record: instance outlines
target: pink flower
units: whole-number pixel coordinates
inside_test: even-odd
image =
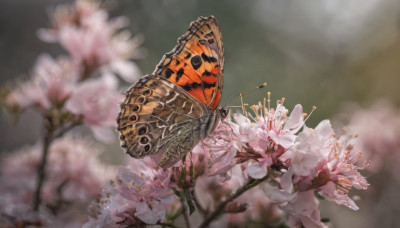
[[[102,200],[99,202],[103,202],[100,206],[102,210],[97,214],[98,219],[105,219],[103,213],[109,214],[113,224],[135,225],[142,224],[155,224],[160,221],[164,221],[167,209],[170,206],[177,200],[172,189],[168,188],[171,173],[167,170],[155,169],[156,164],[150,159],[146,158],[141,160],[133,159],[127,167],[120,168],[115,181],[111,181],[109,186],[104,191]],[[92,219],[91,224],[96,222]]]
[[[262,183],[260,187],[264,193],[269,199],[271,202],[272,203],[279,203],[277,204],[284,203],[290,201],[297,196],[297,193],[288,192],[281,188],[273,186],[269,183]]]
[[[358,171],[367,165],[366,161],[362,158],[362,153],[354,149],[354,145],[356,141],[354,137],[344,135],[338,138],[335,137],[330,121],[324,120],[314,130],[306,127],[296,140],[295,146],[282,156],[281,160],[290,166],[288,170],[281,178],[281,185],[285,191],[290,193],[295,190],[300,191],[306,191],[311,189],[315,189],[323,196],[327,199],[346,206],[354,210],[359,209],[346,193],[353,187],[360,189],[366,189],[368,185],[365,179]]]
[[[281,206],[281,209],[287,213],[288,217],[287,222],[290,227],[295,228],[305,227],[308,228],[321,228],[328,227],[321,222],[320,214],[318,209],[319,205],[319,201],[317,199],[314,195],[313,191],[309,191],[300,193],[292,200],[285,205]]]
[[[286,191],[290,192],[294,189],[291,183],[293,175],[300,176],[308,176],[316,169],[320,162],[326,161],[327,157],[331,151],[335,141],[334,132],[328,120],[324,120],[315,129],[305,128],[298,136],[294,144],[294,146],[281,156],[280,160],[284,162],[290,162],[289,170],[283,175],[282,180],[283,180],[282,184]],[[289,182],[284,182],[287,180]]]
[[[50,11],[50,16],[53,29],[51,30],[41,29],[38,33],[39,37],[45,41],[50,42],[55,42],[57,39],[59,29],[60,29],[69,24],[78,24],[84,18],[90,17],[95,14],[98,10],[99,6],[99,2],[90,1],[82,0],[77,0],[75,5],[59,5]]]
[[[318,178],[328,179],[329,181],[323,186],[317,189],[319,194],[327,199],[335,202],[340,205],[344,205],[354,210],[358,210],[358,208],[354,202],[347,194],[349,190],[353,187],[357,189],[367,189],[368,185],[369,185],[366,180],[358,171],[364,169],[367,164],[361,152],[354,150],[354,144],[356,140],[343,134],[338,140],[336,146],[328,158],[327,166],[330,173],[328,178],[326,174]]]
[[[136,81],[141,74],[137,65],[127,59],[142,57],[144,54],[143,49],[139,48],[143,41],[142,35],[132,38],[128,30],[120,31],[123,27],[126,27],[128,23],[126,17],[120,17],[110,20],[107,12],[100,8],[100,3],[95,1],[91,2],[82,0],[77,0],[75,4],[71,6],[66,5],[57,7],[51,15],[53,25],[53,29],[43,29],[39,30],[39,37],[43,40],[50,42],[59,42],[71,55],[78,64],[82,64],[85,68],[83,73],[85,78],[98,68],[102,68],[102,71],[113,71],[118,74],[125,80],[129,82]]]
[[[105,165],[98,160],[99,148],[92,145],[88,141],[75,139],[70,136],[67,136],[53,142],[49,149],[48,165],[46,171],[46,181],[44,182],[42,194],[43,205],[38,213],[32,212],[32,203],[36,187],[37,176],[36,171],[41,159],[42,145],[38,144],[31,147],[26,147],[17,152],[5,157],[2,163],[0,180],[2,184],[0,188],[1,197],[0,198],[1,205],[7,205],[7,207],[0,208],[1,212],[20,221],[37,221],[50,227],[56,226],[57,222],[64,221],[64,225],[82,222],[86,215],[79,212],[79,208],[85,207],[92,200],[101,192],[101,187],[114,172],[113,168]],[[55,218],[52,214],[48,212],[50,208],[55,211],[59,211],[59,217]]]
[[[66,103],[66,109],[75,114],[83,116],[84,123],[88,124],[92,130],[93,133],[96,138],[104,142],[110,142],[113,138],[115,134],[113,129],[116,124],[115,120],[119,110],[119,104],[123,97],[118,90],[118,82],[114,76],[110,75],[104,75],[100,78],[86,80],[74,89],[73,93]]]
[[[269,167],[277,161],[275,160],[293,145],[296,138],[296,133],[304,125],[302,109],[301,105],[296,105],[291,114],[290,117],[287,117],[287,109],[282,104],[278,104],[276,110],[271,108],[267,109],[261,106],[252,106],[256,117],[252,117],[256,122],[250,125],[251,121],[243,116],[239,115],[234,116],[239,126],[239,132],[242,133],[241,138],[243,143],[247,143],[249,147],[246,152],[238,154],[244,160],[249,159],[247,169],[247,173],[251,178],[260,179],[267,175]]]
[[[225,119],[224,121],[220,122],[212,134],[198,143],[191,152],[187,154],[184,162],[181,161],[175,164],[172,168],[171,187],[178,188],[191,188],[198,177],[203,175],[208,176],[213,176],[217,175],[227,181],[230,177],[230,170],[236,165],[236,161],[235,157],[237,152],[240,147],[239,137],[235,129],[237,130],[237,125]],[[154,156],[153,159],[157,164],[160,156]]]
[[[24,109],[33,105],[43,112],[54,105],[62,105],[71,93],[74,86],[78,78],[78,69],[71,61],[71,60],[65,57],[61,57],[55,60],[50,56],[46,54],[42,54],[38,59],[32,73],[32,78],[28,81],[18,84],[17,88],[15,89],[7,96],[6,101],[9,105],[18,107]]]
[[[228,120],[223,120],[225,121],[220,122],[217,127],[210,136],[199,142],[197,146],[193,149],[192,154],[203,154],[205,157],[205,159],[208,163],[209,170],[208,171],[208,175],[222,175],[227,173],[236,163],[235,157],[237,152],[241,147],[240,139],[237,131],[239,127],[234,123],[233,123]]]
[[[44,185],[43,196],[46,200],[48,204],[52,204],[61,197],[64,200],[76,200],[85,202],[98,194],[101,187],[112,173],[112,169],[100,163],[97,157],[100,150],[84,140],[77,140],[69,136],[58,140],[54,141],[49,150],[47,174],[47,180]],[[2,178],[4,182],[2,189],[7,192],[15,193],[20,192],[21,194],[16,194],[16,200],[29,204],[34,190],[36,186],[36,178],[35,173],[40,160],[42,149],[42,145],[36,145],[13,154],[5,159],[2,166]],[[62,185],[62,195],[58,195],[57,190]],[[22,193],[27,197],[21,197]]]

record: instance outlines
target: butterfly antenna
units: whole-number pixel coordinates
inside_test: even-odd
[[[223,107],[224,110],[226,106],[233,101],[240,97],[242,105],[243,113],[245,113],[245,107],[243,107],[247,104],[243,104],[243,96],[255,91],[259,89],[263,88],[267,86],[267,84],[265,81],[264,83],[260,85],[255,88],[244,93],[241,93],[238,95],[229,100]]]

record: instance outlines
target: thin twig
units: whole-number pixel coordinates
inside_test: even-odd
[[[194,191],[191,191],[191,196],[196,206],[200,213],[204,216],[208,214],[206,210],[201,206],[194,193]]]
[[[73,128],[81,124],[82,124],[81,120],[76,120],[78,121],[74,121],[65,126],[54,133],[52,139],[53,140],[62,136],[67,132]]]
[[[185,196],[183,192],[180,192],[179,195],[180,200],[182,205],[183,211],[182,211],[184,218],[186,226],[186,228],[190,228],[191,227],[190,224],[189,218],[187,212],[188,212],[187,207],[185,200]]]
[[[219,204],[215,210],[205,219],[199,227],[200,228],[204,228],[208,227],[211,222],[221,214],[223,213],[225,208],[227,204],[231,202],[248,190],[256,186],[268,178],[268,174],[267,176],[261,179],[251,179],[249,182],[239,189],[231,196],[227,199]]]

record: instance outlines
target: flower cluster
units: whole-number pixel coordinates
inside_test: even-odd
[[[399,170],[397,165],[400,161],[400,115],[399,110],[394,107],[389,101],[381,99],[375,102],[369,108],[362,108],[355,104],[349,104],[345,107],[346,111],[339,114],[336,118],[338,122],[346,123],[345,130],[353,134],[357,134],[360,142],[358,143],[359,149],[363,151],[365,155],[371,162],[367,169],[375,173],[384,169],[386,163],[389,168],[388,172],[394,172],[396,177]]]
[[[82,139],[77,139],[70,136],[66,136],[55,141],[49,148],[49,153],[47,171],[47,180],[43,186],[42,196],[45,207],[40,208],[41,215],[45,215],[49,209],[53,213],[62,213],[62,209],[68,205],[74,207],[87,204],[97,196],[100,192],[102,187],[111,176],[115,173],[114,168],[107,166],[98,160],[100,149],[88,140]],[[41,159],[41,152],[44,148],[42,143],[30,147],[26,147],[3,158],[1,166],[1,174],[0,178],[2,185],[0,188],[1,195],[0,199],[2,207],[0,211],[10,217],[21,220],[28,219],[27,215],[32,215],[31,206],[35,191],[36,185],[36,171]],[[71,216],[80,216],[76,214]]]
[[[101,198],[89,208],[92,216],[89,222],[85,224],[85,227],[97,227],[103,225],[112,225],[124,227],[128,225],[156,224],[158,222],[163,222],[168,208],[177,202],[177,198],[171,188],[169,188],[171,172],[158,169],[155,162],[149,159],[143,159],[142,161],[138,160],[132,160],[128,166],[119,169],[115,179],[111,180],[103,191]]]
[[[140,34],[132,38],[130,32],[122,29],[128,25],[128,19],[121,16],[110,20],[107,11],[100,9],[100,2],[96,1],[82,0],[77,0],[74,5],[61,5],[56,7],[51,14],[52,28],[48,29],[40,29],[38,33],[39,37],[44,41],[49,42],[59,42],[70,54],[74,63],[84,66],[80,69],[83,77],[88,77],[95,70],[99,68],[103,71],[113,71],[117,73],[127,81],[131,82],[135,81],[140,73],[139,68],[128,59],[141,58],[145,53],[144,49],[140,48],[144,38]]]
[[[62,56],[55,59],[47,54],[40,55],[34,67],[29,80],[22,81],[3,98],[4,103],[13,110],[22,110],[33,106],[47,118],[57,118],[56,122],[62,124],[66,122],[77,122],[82,121],[91,127],[96,138],[104,142],[110,142],[114,135],[112,128],[115,124],[115,118],[118,112],[118,104],[123,98],[119,89],[119,83],[116,77],[117,75],[128,82],[134,82],[141,74],[136,64],[130,60],[144,55],[143,49],[139,47],[143,40],[140,36],[132,38],[128,31],[122,29],[127,23],[127,19],[123,17],[109,19],[106,11],[100,7],[99,3],[95,1],[78,0],[72,5],[61,5],[54,9],[51,15],[53,28],[39,30],[39,36],[45,41],[57,42],[68,51],[69,56]],[[61,112],[61,116],[50,116],[54,110]],[[71,118],[72,113],[76,118]]]
[[[366,189],[368,184],[359,171],[368,164],[361,152],[355,149],[357,137],[350,135],[336,136],[329,121],[324,119],[315,129],[305,126],[304,114],[301,105],[296,105],[290,115],[283,104],[284,99],[279,101],[276,108],[268,108],[261,104],[252,106],[253,114],[245,110],[244,114],[235,113],[232,120],[228,119],[222,121],[211,135],[200,142],[186,158],[172,167],[162,171],[147,159],[143,161],[145,167],[129,170],[134,173],[122,177],[122,173],[126,173],[126,169],[122,167],[114,184],[113,194],[108,193],[103,199],[107,206],[100,207],[103,211],[109,211],[112,205],[119,204],[122,211],[131,213],[123,213],[124,220],[117,216],[109,216],[105,224],[104,217],[91,218],[91,224],[103,225],[121,223],[131,225],[140,223],[149,224],[174,223],[173,219],[177,213],[186,214],[188,208],[191,214],[196,209],[203,216],[204,220],[200,227],[205,227],[217,217],[226,214],[222,218],[225,223],[244,225],[248,222],[260,222],[264,224],[280,223],[284,213],[287,215],[287,224],[292,227],[326,227],[321,221],[316,194],[326,199],[355,210],[359,209],[348,195],[350,188]],[[132,204],[128,208],[125,200],[119,200],[127,189],[136,189],[137,177],[142,176],[142,181],[148,178],[141,172],[159,173],[163,171],[166,185],[152,184],[154,193],[165,192],[168,188],[173,189],[178,199],[172,200],[156,213],[147,213],[152,219],[138,215],[137,211],[147,207]],[[143,193],[141,200],[150,206],[155,199],[147,199],[147,193]],[[167,213],[168,207],[175,212],[172,217]],[[130,194],[131,200],[139,198],[136,193]],[[143,190],[147,188],[139,184]],[[152,178],[152,182],[159,180]],[[155,202],[162,201],[157,198]]]
[[[12,86],[1,88],[0,102],[8,109],[17,114],[29,108],[33,108],[40,113],[43,119],[43,135],[35,146],[24,148],[5,157],[1,167],[0,208],[0,223],[12,227],[38,226],[53,227],[80,227],[87,219],[86,207],[101,192],[101,188],[111,176],[113,169],[98,160],[99,143],[110,143],[116,139],[115,120],[119,110],[118,106],[123,97],[119,78],[130,83],[136,80],[141,74],[137,66],[132,60],[142,57],[145,53],[142,47],[143,37],[139,35],[133,36],[124,28],[129,24],[125,17],[110,18],[100,1],[76,0],[73,4],[61,5],[50,11],[52,26],[48,29],[40,29],[38,35],[44,42],[56,42],[66,49],[68,54],[54,58],[48,54],[40,54],[28,79],[18,81]],[[89,127],[97,141],[91,141],[91,137],[82,138],[82,134],[74,127],[82,125]]]

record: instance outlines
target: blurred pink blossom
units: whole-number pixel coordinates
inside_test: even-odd
[[[281,219],[283,215],[282,211],[279,209],[277,204],[272,204],[261,188],[258,186],[242,194],[235,202],[241,205],[246,205],[247,209],[243,212],[239,213],[228,214],[228,221],[231,226],[239,226],[237,225],[245,226],[248,221],[260,222],[264,224],[277,224]]]
[[[42,198],[46,207],[41,208],[40,213],[51,220],[46,211],[50,208],[54,210],[61,206],[86,204],[96,197],[100,192],[101,186],[111,177],[114,172],[113,168],[105,165],[98,160],[99,148],[89,143],[88,141],[75,139],[70,136],[67,136],[53,142],[49,149],[49,154],[46,181],[43,187]],[[0,188],[1,196],[0,201],[8,202],[8,206],[3,208],[2,212],[18,219],[24,219],[26,215],[33,214],[32,208],[32,202],[36,186],[36,171],[41,158],[42,146],[38,144],[31,147],[26,147],[17,152],[7,156],[3,159],[1,169],[1,180],[2,184]]]
[[[53,25],[52,29],[40,29],[38,33],[40,38],[45,41],[52,42],[59,42],[71,55],[74,60],[85,67],[82,77],[88,77],[95,69],[99,68],[103,71],[112,71],[119,74],[125,80],[129,82],[136,81],[141,74],[137,65],[128,59],[139,58],[145,55],[144,49],[139,47],[143,41],[143,37],[139,35],[132,37],[128,30],[119,31],[123,28],[127,26],[128,22],[127,18],[121,16],[110,20],[108,13],[104,10],[100,8],[100,2],[96,1],[77,0],[74,5],[61,5],[54,9],[50,15]]]
[[[385,167],[395,168],[394,177],[399,178],[397,164],[400,162],[400,111],[393,106],[389,101],[381,99],[377,101],[367,108],[362,108],[358,105],[352,103],[345,106],[346,112],[339,113],[336,118],[338,123],[344,127],[347,132],[359,135],[358,136],[358,149],[364,153],[366,158],[371,159],[371,164],[366,168],[370,171],[377,172],[384,168],[384,163],[389,165]]]
[[[302,192],[298,194],[295,198],[286,204],[280,207],[284,211],[286,212],[288,216],[287,221],[288,225],[293,228],[299,228],[303,227],[310,228],[327,228],[327,226],[321,222],[320,213],[318,207],[319,207],[319,203],[318,199],[314,195],[314,193],[311,189],[310,191]]]
[[[17,88],[12,91],[6,98],[7,105],[16,106],[22,109],[32,106],[36,106],[39,110],[44,111],[55,105],[62,105],[65,100],[67,99],[76,83],[78,78],[78,68],[73,64],[69,58],[65,57],[60,57],[54,60],[49,54],[41,54],[38,58],[33,70],[30,80],[17,84]]]
[[[116,125],[115,119],[119,111],[119,104],[123,97],[118,88],[118,81],[113,75],[105,74],[101,78],[89,79],[75,87],[73,93],[66,103],[66,109],[75,114],[83,116],[83,121],[90,126],[95,137],[99,140],[105,142],[109,142],[115,138],[114,128]]]

